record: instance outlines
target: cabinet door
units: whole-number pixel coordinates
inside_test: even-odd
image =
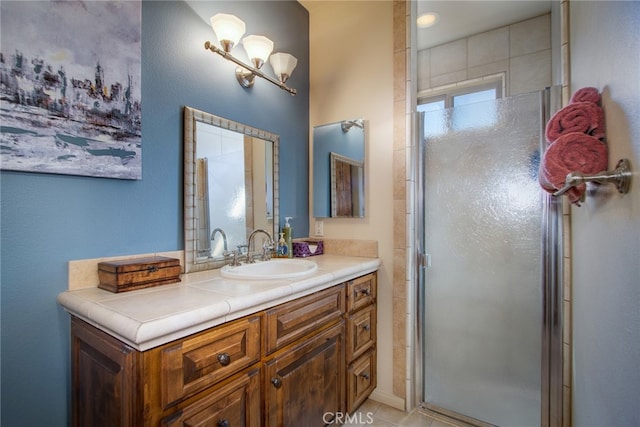
[[[362,404],[375,388],[377,384],[376,369],[376,351],[375,348],[363,355],[350,365],[347,374],[347,412],[351,413]]]
[[[347,363],[351,362],[362,354],[368,349],[374,346],[377,332],[377,326],[376,305],[371,305],[362,309],[354,314],[349,316],[347,322],[347,338],[346,353]]]
[[[161,423],[162,427],[260,427],[261,423],[260,374],[260,369],[256,368],[225,385],[216,389],[215,391],[200,399],[195,403],[173,415],[164,419]]]
[[[78,319],[73,316],[71,324],[72,391],[72,426],[103,426],[107,427],[132,426],[138,424],[134,417],[134,407],[136,400],[135,362],[137,353],[134,349]]]
[[[314,427],[331,424],[335,413],[342,413],[344,409],[344,392],[345,388],[344,375],[344,349],[343,345],[344,321],[339,323],[304,342],[282,351],[265,364],[264,388],[265,392],[265,418],[267,426],[288,427]]]

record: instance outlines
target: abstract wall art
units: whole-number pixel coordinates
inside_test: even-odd
[[[142,178],[141,97],[141,1],[3,1],[0,6],[0,168],[6,170],[138,180]]]

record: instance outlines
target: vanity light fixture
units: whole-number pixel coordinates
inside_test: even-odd
[[[261,77],[293,95],[297,93],[296,89],[288,87],[285,83],[291,75],[297,64],[297,60],[294,56],[284,53],[276,53],[271,55],[274,43],[266,37],[257,35],[250,35],[242,39],[242,44],[253,65],[246,64],[232,55],[231,50],[239,41],[245,31],[245,23],[234,15],[218,13],[210,18],[211,25],[222,48],[222,50],[209,41],[205,42],[204,48],[209,50],[238,65],[236,69],[236,77],[241,86],[248,88],[253,86],[256,76]],[[263,65],[271,57],[270,62],[278,78],[277,80],[260,70]]]

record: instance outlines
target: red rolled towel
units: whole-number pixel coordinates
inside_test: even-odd
[[[586,87],[578,90],[574,93],[570,99],[569,103],[582,102],[590,102],[595,104],[599,104],[601,100],[600,94],[597,88],[593,87]]]
[[[565,193],[568,196],[571,203],[579,204],[583,197],[583,195],[586,189],[586,185],[582,184],[577,187],[573,187]],[[545,173],[542,164],[540,170],[538,177],[539,182],[542,188],[549,193],[553,194],[561,188],[555,188],[555,186],[547,181]]]
[[[588,134],[598,139],[604,138],[605,134],[604,129],[604,114],[602,108],[591,102],[576,102],[566,106],[554,114],[546,125],[545,134],[547,141],[552,142],[561,136],[568,133],[577,132]]]
[[[567,175],[572,172],[579,172],[587,175],[605,171],[608,164],[608,152],[607,147],[604,143],[592,136],[579,132],[573,132],[561,136],[546,149],[541,162],[539,180],[544,189],[550,192],[556,191],[564,187]],[[581,199],[587,186],[583,184],[567,192],[572,203],[578,203]],[[551,185],[555,190],[550,190]]]

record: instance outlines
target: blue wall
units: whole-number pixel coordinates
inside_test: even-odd
[[[69,371],[69,315],[56,304],[56,296],[67,288],[69,260],[183,249],[182,107],[186,105],[278,134],[281,138],[280,216],[294,216],[295,237],[308,235],[308,184],[309,72],[308,13],[297,1],[213,2],[145,1],[142,7],[143,180],[131,181],[2,171],[1,176],[1,363],[2,405],[1,422],[2,426],[67,426],[70,390]],[[258,80],[252,89],[244,89],[237,84],[234,73],[235,66],[204,49],[204,40],[215,40],[207,19],[216,12],[234,13],[245,21],[248,33],[263,34],[275,41],[277,50],[291,53],[298,58],[298,66],[288,84],[299,91],[295,98],[266,81]]]

